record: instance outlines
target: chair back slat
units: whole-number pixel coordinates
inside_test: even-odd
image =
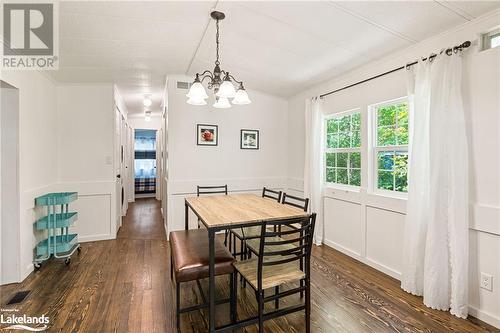
[[[209,194],[223,194],[227,195],[228,194],[227,185],[223,185],[219,186],[197,186],[197,196]]]
[[[301,209],[307,212],[309,204],[309,198],[301,198],[296,196],[290,195],[285,192],[286,193],[283,193],[281,202],[284,204],[290,205]]]
[[[306,246],[307,245],[302,245],[288,249],[283,250],[271,251],[264,252],[264,256],[284,256],[292,254],[302,255],[302,250],[305,250]]]
[[[282,191],[278,191],[269,189],[263,186],[262,197],[265,197],[273,199],[279,202],[281,201],[282,193]]]
[[[284,259],[272,261],[263,262],[262,265],[265,266],[270,266],[283,264],[288,263],[295,261],[301,260],[301,259],[306,257],[305,253],[298,256],[284,257],[282,257],[286,259]]]

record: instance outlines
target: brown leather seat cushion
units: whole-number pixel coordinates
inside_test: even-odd
[[[187,230],[170,232],[170,239],[174,271],[177,282],[181,282],[192,281],[197,279],[208,278],[209,274],[209,257],[208,234],[207,230],[203,229]],[[234,268],[232,264],[235,260],[231,254],[221,241],[215,238],[215,275],[222,275],[234,272]]]

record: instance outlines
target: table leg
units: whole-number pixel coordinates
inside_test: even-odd
[[[208,229],[209,245],[209,333],[215,332],[215,244],[214,246],[215,240],[215,231],[212,229]]]
[[[188,210],[189,208],[187,202],[185,202],[185,230],[188,230],[189,228],[189,219]]]

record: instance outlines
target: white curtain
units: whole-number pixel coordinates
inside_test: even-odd
[[[418,295],[423,295],[424,305],[435,309],[446,310],[459,317],[466,318],[468,313],[468,228],[469,224],[468,199],[469,188],[468,181],[468,165],[466,128],[462,97],[462,59],[460,53],[451,56],[440,55],[432,62],[420,62],[409,75],[410,115],[411,119],[409,177],[409,188],[403,254],[402,287],[405,291]]]
[[[317,213],[314,238],[316,244],[321,244],[323,241],[323,204],[322,195],[323,173],[323,161],[322,144],[323,132],[322,98],[318,97],[306,100],[305,117],[305,154],[304,177],[304,196],[310,199],[310,211]]]

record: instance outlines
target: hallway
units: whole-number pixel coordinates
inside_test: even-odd
[[[66,267],[62,261],[51,261],[39,271],[29,276],[23,283],[0,287],[0,303],[3,309],[18,309],[17,315],[47,315],[50,319],[48,332],[175,332],[175,305],[172,285],[169,278],[168,243],[164,234],[159,204],[155,199],[141,199],[131,204],[126,218],[116,240],[83,243],[81,256],[75,256],[70,266]],[[316,247],[313,253],[313,293],[312,332],[401,332],[410,327],[412,332],[428,329],[434,332],[497,332],[494,328],[483,323],[458,319],[444,312],[424,308],[420,298],[409,295],[400,290],[397,281],[327,247]],[[296,313],[279,319],[266,322],[266,332],[303,332],[303,313]],[[181,332],[206,332],[206,317],[203,311],[182,315]],[[248,288],[239,290],[238,314],[243,318],[255,312],[255,302],[252,290]],[[200,301],[195,284],[186,283],[182,290],[182,304],[192,304]],[[14,293],[22,290],[33,290],[26,300],[18,306],[4,306]],[[227,304],[217,307],[219,324],[226,322]],[[217,291],[227,294],[227,283],[219,279]],[[295,297],[283,300],[283,304],[296,301]],[[255,332],[255,328],[249,327],[244,332]]]

